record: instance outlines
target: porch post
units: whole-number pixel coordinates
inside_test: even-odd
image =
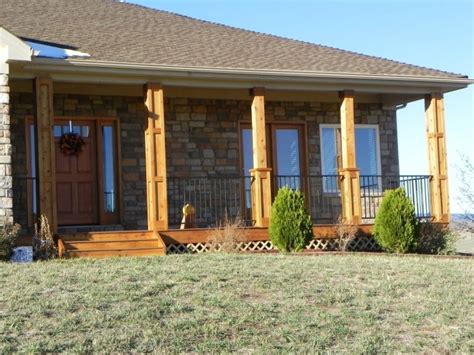
[[[341,121],[341,143],[342,167],[339,171],[342,180],[341,187],[342,208],[343,220],[347,223],[360,224],[362,220],[360,182],[360,173],[357,167],[356,162],[355,135],[354,110],[354,93],[351,91],[344,91],[339,94],[342,100],[340,109]]]
[[[38,77],[35,81],[36,107],[36,114],[35,121],[37,138],[38,160],[38,176],[39,198],[39,213],[43,214],[47,217],[53,233],[57,232],[57,210],[56,187],[55,147],[53,131],[54,118],[53,99],[53,83],[51,78],[47,77]]]
[[[164,230],[168,229],[167,179],[165,133],[164,98],[163,89],[160,84],[154,83],[149,83],[145,85],[145,104],[147,111],[147,127],[145,133],[146,171],[147,181],[147,203],[148,229],[155,231]]]
[[[426,130],[428,143],[429,169],[429,173],[432,177],[430,185],[431,199],[431,212],[435,222],[449,223],[450,219],[448,186],[447,169],[447,160],[444,115],[444,102],[443,95],[439,93],[434,93],[425,97]]]
[[[13,201],[12,178],[12,169],[11,165],[12,161],[12,149],[10,137],[9,94],[8,76],[9,74],[9,64],[0,62],[0,226],[4,218],[11,222],[13,221]]]
[[[252,210],[253,218],[257,227],[268,227],[271,210],[271,170],[267,164],[266,126],[265,111],[265,93],[264,88],[253,88],[250,93],[252,97],[251,113],[252,117],[252,133],[253,155],[253,167],[250,171],[252,179],[251,189],[252,203]]]

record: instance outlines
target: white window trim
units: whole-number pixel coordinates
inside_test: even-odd
[[[380,142],[380,130],[378,124],[355,124],[355,128],[368,128],[375,129],[376,133],[376,148],[377,170],[377,175],[380,176],[382,175],[381,157]],[[342,126],[339,124],[320,124],[319,127],[320,151],[320,157],[321,171],[322,175],[327,175],[323,162],[324,150],[322,130],[325,128],[339,129]],[[323,191],[329,193],[334,193],[334,191]],[[356,154],[357,157],[357,151]]]

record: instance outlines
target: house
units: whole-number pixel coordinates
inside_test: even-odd
[[[242,218],[252,231],[249,240],[256,249],[268,247],[267,227],[272,199],[282,185],[303,189],[317,236],[313,248],[328,246],[324,239],[339,218],[369,229],[385,189],[403,186],[414,203],[418,217],[448,224],[449,212],[443,94],[466,87],[474,81],[460,75],[230,27],[113,0],[51,0],[47,1],[0,0],[0,214],[14,219],[30,232],[39,213],[47,216],[54,231],[60,235],[60,249],[70,255],[99,255],[100,250],[121,255],[164,253],[163,239],[169,250],[201,250],[210,226],[217,225],[226,216]],[[401,176],[399,170],[396,113],[406,103],[424,99],[429,160],[429,176]],[[190,204],[196,209],[195,222],[198,229],[180,230],[183,205]]]

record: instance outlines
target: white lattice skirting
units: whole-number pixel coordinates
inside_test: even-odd
[[[208,252],[210,249],[206,243],[189,243],[187,244],[171,244],[167,245],[167,253],[170,254],[199,253]],[[346,250],[349,251],[376,251],[380,250],[374,239],[370,237],[365,236],[363,237],[359,237],[347,243]],[[276,250],[271,241],[267,240],[268,241],[251,241],[238,243],[238,247],[237,250],[241,252],[252,252]],[[307,250],[332,251],[340,250],[339,245],[339,239],[314,239],[306,247]]]

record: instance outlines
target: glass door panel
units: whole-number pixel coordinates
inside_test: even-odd
[[[283,186],[287,186],[293,189],[297,189],[301,188],[301,177],[302,173],[301,168],[301,159],[300,144],[301,140],[300,133],[300,129],[296,128],[277,128],[274,129],[274,162],[273,166],[275,170],[277,189]]]
[[[117,192],[115,174],[115,155],[114,146],[115,148],[113,126],[105,125],[102,128],[102,143],[103,165],[103,174],[104,212],[109,213],[115,213],[117,210]]]
[[[242,148],[242,175],[244,178],[244,183],[245,205],[248,210],[251,208],[251,186],[250,171],[253,167],[253,153],[252,136],[252,132],[251,128],[242,128],[241,132],[242,136],[241,138]]]
[[[99,168],[100,174],[99,178],[100,210],[100,214],[101,224],[111,224],[120,223],[120,194],[118,175],[119,168],[118,161],[119,156],[118,152],[117,121],[98,121],[98,134],[99,148],[98,152],[100,157],[99,162]]]

